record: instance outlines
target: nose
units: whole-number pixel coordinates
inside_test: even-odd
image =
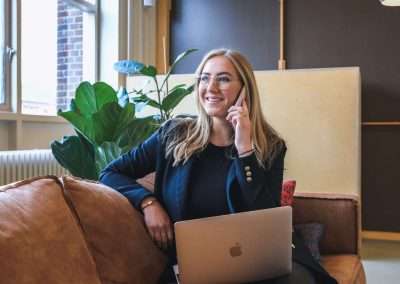
[[[219,90],[218,85],[218,84],[217,80],[213,77],[211,77],[207,86],[207,91],[212,92],[217,92]]]

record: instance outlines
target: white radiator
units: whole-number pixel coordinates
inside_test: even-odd
[[[68,174],[68,171],[60,166],[52,154],[51,150],[20,150],[16,151],[0,151],[0,186],[13,182],[37,176],[52,175],[60,176]]]

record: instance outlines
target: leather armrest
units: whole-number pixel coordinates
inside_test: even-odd
[[[325,232],[320,244],[320,249],[322,254],[359,254],[361,232],[360,231],[360,215],[359,200],[356,196],[348,194],[318,193],[296,193],[293,206],[293,220],[294,224],[317,222],[325,225]]]

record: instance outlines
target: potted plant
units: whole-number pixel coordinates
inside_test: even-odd
[[[141,143],[155,131],[163,122],[172,117],[174,108],[180,103],[183,98],[192,93],[194,86],[179,85],[169,88],[168,80],[175,66],[184,58],[195,50],[191,49],[184,52],[177,57],[169,69],[167,75],[158,77],[156,67],[149,65],[145,65],[139,62],[131,60],[118,61],[114,66],[117,71],[129,75],[141,75],[149,77],[155,88],[148,91],[141,89],[131,91],[131,97],[124,87],[117,92],[110,86],[103,82],[97,82],[93,84],[83,81],[76,90],[75,98],[71,100],[70,109],[66,111],[59,111],[58,115],[70,122],[74,128],[76,135],[66,136],[60,141],[52,141],[51,146],[52,152],[58,162],[74,176],[93,180],[97,180],[100,172],[109,162]],[[157,114],[137,118],[136,113],[144,106],[149,106],[157,109]]]

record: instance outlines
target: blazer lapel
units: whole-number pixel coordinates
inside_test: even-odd
[[[235,213],[235,209],[233,204],[231,190],[232,190],[235,179],[235,175],[234,170],[235,172],[234,163],[231,163],[228,173],[227,178],[225,192],[226,190],[227,202],[230,213]]]

